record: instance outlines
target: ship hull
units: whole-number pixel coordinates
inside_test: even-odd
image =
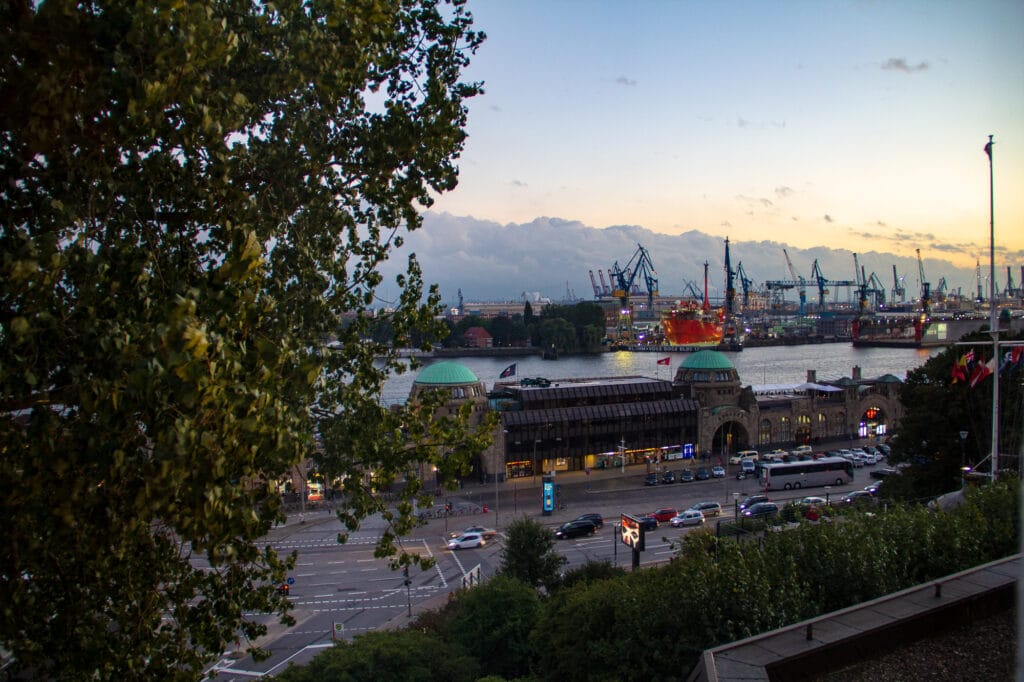
[[[984,316],[952,317],[927,317],[917,314],[908,316],[878,316],[856,320],[853,324],[853,346],[858,347],[910,347],[923,348],[949,346],[969,334],[989,327],[989,318]]]
[[[661,321],[666,341],[673,346],[717,346],[723,342],[723,321],[720,315],[715,311],[671,311],[664,314]]]

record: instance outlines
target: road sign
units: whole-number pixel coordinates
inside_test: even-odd
[[[295,582],[294,578],[292,577],[288,577],[286,581],[288,585],[293,585]]]
[[[344,623],[338,622],[334,622],[332,632],[332,639],[335,640],[342,639],[344,635],[344,630],[345,628]]]

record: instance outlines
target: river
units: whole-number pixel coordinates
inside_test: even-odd
[[[922,365],[931,357],[941,352],[942,348],[913,349],[901,348],[855,348],[848,343],[749,348],[737,353],[723,353],[734,364],[744,385],[795,383],[807,381],[807,370],[815,370],[819,382],[852,376],[854,366],[860,367],[862,378],[874,378],[888,373],[905,380],[907,372]],[[550,379],[591,378],[635,375],[670,380],[679,364],[688,357],[688,353],[614,352],[597,355],[565,356],[555,361],[543,360],[539,355],[510,358],[468,356],[454,359],[467,367],[491,389],[504,368],[516,363],[516,378],[543,377]],[[392,376],[385,386],[382,398],[385,405],[404,403],[408,397],[417,372],[408,372],[399,376]],[[657,360],[669,357],[671,365],[658,365]],[[443,360],[425,359],[424,365]]]

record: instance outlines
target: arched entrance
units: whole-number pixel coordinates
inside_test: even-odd
[[[861,438],[868,438],[881,439],[887,435],[887,429],[886,416],[884,411],[880,406],[874,405],[870,405],[864,410],[859,419],[858,424],[858,436]]]
[[[711,452],[712,458],[716,463],[719,461],[724,462],[728,461],[728,457],[738,451],[753,448],[747,428],[740,421],[727,421],[720,425],[716,430],[713,436]]]

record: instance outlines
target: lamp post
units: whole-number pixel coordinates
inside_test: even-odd
[[[532,471],[533,482],[536,483],[537,463],[537,444],[541,442],[540,439],[535,438],[533,444]]]
[[[826,496],[826,506],[829,506],[830,502],[830,493],[831,487],[829,486],[825,486],[824,488]]]
[[[966,430],[961,430],[958,435],[960,440],[961,450],[961,467],[962,471],[966,466],[965,455],[965,447],[967,438],[970,433]]]
[[[739,492],[733,492],[732,494],[734,502],[734,520],[738,520],[738,502]]]
[[[965,487],[966,475],[971,471],[971,467],[967,466],[961,466],[961,492]]]

